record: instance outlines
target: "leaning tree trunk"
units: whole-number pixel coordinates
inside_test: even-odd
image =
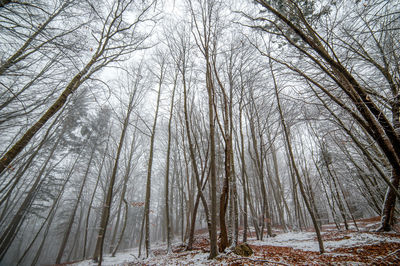
[[[65,231],[58,253],[55,263],[56,264],[60,264],[67,243],[70,235],[73,223],[74,223],[76,212],[78,208],[85,184],[86,184],[87,177],[89,173],[90,167],[96,150],[96,146],[95,145],[92,149],[90,156],[82,182],[80,188],[77,200],[76,201]]]
[[[4,257],[4,256],[9,248],[17,233],[20,226],[23,222],[26,216],[26,214],[35,197],[36,193],[48,164],[53,156],[56,149],[61,140],[61,137],[64,131],[65,127],[64,126],[57,140],[53,146],[46,160],[40,170],[37,176],[33,185],[30,189],[26,197],[18,210],[8,226],[1,236],[0,239],[0,262]]]
[[[63,108],[54,120],[50,125],[47,130],[39,144],[35,149],[33,153],[32,153],[24,164],[24,165],[20,167],[15,175],[12,179],[13,181],[13,185],[10,181],[8,184],[4,185],[0,191],[0,194],[4,195],[3,194],[9,185],[11,186],[2,198],[0,200],[0,206],[5,202],[3,201],[8,200],[12,193],[22,177],[31,165],[37,155],[45,143],[46,143],[50,136],[50,133],[55,125],[59,122],[59,119],[65,108]],[[2,214],[0,217],[0,221],[2,220],[3,216]],[[5,206],[4,210],[8,209]],[[55,132],[58,127],[58,125],[55,130]]]
[[[290,139],[289,132],[287,128],[282,109],[280,103],[280,99],[277,85],[272,66],[271,60],[269,61],[271,74],[274,82],[275,94],[277,100],[277,104],[280,117],[281,123],[283,129],[289,155],[291,162],[302,196],[307,209],[311,217],[313,224],[316,233],[319,246],[319,250],[321,254],[324,253],[324,247],[320,231],[317,220],[310,204],[307,197],[300,175],[299,171],[296,165]]]
[[[107,143],[102,159],[100,165],[95,186],[92,193],[87,212],[86,216],[85,227],[84,237],[83,250],[83,254],[81,258],[86,259],[87,242],[88,234],[88,230],[90,215],[93,204],[94,199],[98,185],[100,180],[103,167],[106,157],[108,150],[109,141],[111,133],[109,132],[108,136]]]
[[[134,155],[136,140],[135,135],[136,137],[136,128],[135,130],[132,135],[133,135],[129,153],[127,169],[126,170],[124,178],[123,186],[122,190],[118,207],[117,215],[117,219],[114,230],[111,242],[110,253],[112,253],[112,257],[114,257],[116,252],[119,245],[119,244],[115,245],[115,248],[114,245],[116,236],[118,231],[120,220],[120,216],[122,205],[123,201],[124,202],[125,208],[125,212],[123,226],[123,230],[120,235],[120,237],[118,243],[120,243],[126,226],[127,212],[127,206],[125,198],[127,187],[128,182],[132,167],[133,155]]]
[[[211,236],[212,232],[210,214],[207,202],[202,191],[203,186],[201,182],[198,167],[196,161],[194,146],[192,141],[191,130],[189,123],[189,117],[187,99],[188,99],[187,90],[185,70],[182,70],[182,76],[184,104],[184,113],[185,125],[187,136],[191,163],[194,174],[199,196],[203,206],[206,217],[209,234]],[[193,220],[197,215],[195,212],[197,209],[192,213],[192,222],[189,237],[187,248],[189,251],[192,247],[194,230],[195,224],[195,220]],[[203,175],[205,174],[205,166],[204,168]]]
[[[21,264],[23,260],[30,250],[38,237],[39,237],[40,233],[46,224],[47,222],[47,226],[43,235],[42,244],[39,245],[40,247],[44,245],[44,242],[47,236],[47,232],[48,232],[51,225],[57,209],[60,200],[64,192],[65,187],[73,173],[76,165],[80,157],[80,153],[77,157],[68,173],[66,178],[62,186],[59,191],[57,198],[55,199],[49,212],[45,220],[28,246],[20,257],[17,263],[17,265]],[[40,248],[35,252],[36,256],[40,256],[41,248]]]
[[[119,239],[113,251],[111,256],[114,257],[121,243],[124,236],[125,231],[127,223],[128,213],[128,204],[125,198],[123,198],[124,206],[125,206],[125,210],[124,219],[121,231]]]
[[[393,188],[399,189],[400,177],[400,173],[393,168],[392,171],[392,175],[391,182],[392,186],[389,187],[386,194],[383,208],[382,212],[381,225],[378,229],[378,231],[391,231],[393,225],[395,221],[394,219],[394,215],[396,200],[396,192]],[[398,91],[400,88],[397,89],[397,95],[393,98],[395,98],[392,105],[392,117],[395,134],[400,135],[400,92]]]
[[[121,133],[116,155],[112,172],[109,185],[108,187],[104,205],[100,222],[100,227],[96,243],[95,251],[94,252],[93,259],[101,265],[102,261],[103,253],[103,248],[107,225],[108,225],[113,195],[113,190],[117,174],[118,169],[119,159],[122,149],[124,142],[127,129],[129,124],[130,116],[133,110],[135,99],[136,94],[136,90],[131,93],[128,106],[126,115],[123,124],[122,132]]]
[[[81,83],[80,79],[84,73],[79,72],[69,83],[65,89],[62,93],[54,103],[33,126],[29,128],[23,136],[8,150],[0,160],[0,176],[4,171],[11,163],[17,156],[27,145],[37,132],[42,128],[45,123],[53,117],[64,105],[67,101],[68,97],[78,88]],[[91,61],[93,65],[94,62]]]

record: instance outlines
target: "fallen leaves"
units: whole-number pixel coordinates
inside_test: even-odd
[[[175,246],[172,254],[165,255],[165,252],[154,252],[156,256],[161,255],[165,260],[156,259],[147,261],[142,265],[156,265],[163,264],[190,265],[194,264],[203,265],[347,265],[351,264],[362,265],[400,265],[400,234],[392,232],[388,233],[380,233],[371,231],[379,221],[377,217],[357,221],[360,231],[351,230],[345,231],[337,231],[332,227],[336,225],[324,225],[322,237],[326,244],[326,253],[321,254],[313,249],[308,249],[310,244],[315,243],[314,234],[292,232],[285,236],[281,230],[275,231],[281,235],[264,242],[254,241],[255,239],[250,237],[248,244],[253,250],[254,254],[249,257],[245,257],[234,254],[231,250],[227,249],[226,253],[222,253],[214,260],[207,260],[207,254],[209,251],[209,241],[207,231],[201,232],[197,232],[193,246],[193,250],[187,252],[184,245]]]

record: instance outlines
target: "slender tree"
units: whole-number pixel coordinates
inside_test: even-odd
[[[156,130],[159,110],[161,96],[161,92],[165,77],[165,73],[167,69],[166,60],[164,55],[160,55],[159,60],[160,58],[159,65],[160,69],[160,73],[156,76],[158,80],[158,88],[157,95],[156,106],[153,123],[151,131],[150,142],[150,146],[147,171],[146,185],[145,204],[144,209],[145,247],[146,252],[145,255],[146,258],[151,255],[150,238],[150,209],[151,185],[152,169],[154,150],[154,146]]]

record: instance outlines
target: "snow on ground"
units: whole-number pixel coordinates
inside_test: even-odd
[[[351,233],[346,236],[350,237],[351,238],[334,241],[324,241],[325,246],[328,251],[337,248],[344,248],[357,246],[364,245],[371,245],[385,243],[400,243],[400,238],[392,237],[388,235],[380,234],[381,235],[376,234],[366,233],[360,233],[354,232],[356,233]]]
[[[378,221],[359,221],[357,222],[357,226],[355,226],[354,222],[348,222],[348,226],[349,230],[357,230],[357,227],[361,232],[362,231],[366,232],[371,231],[378,228],[380,224],[380,223],[379,219]],[[325,224],[327,225],[322,225],[322,230],[327,231],[336,231],[338,230],[335,224]],[[339,223],[339,226],[343,229],[345,228],[345,224],[343,223]]]
[[[137,265],[199,265],[209,263],[208,259],[208,253],[198,253],[198,251],[191,251],[183,252],[179,253],[179,256],[176,256],[176,254],[152,256],[147,259],[137,259],[137,249],[134,250],[118,253],[117,253],[115,257],[111,257],[107,255],[104,257],[102,265],[105,266],[114,266]],[[84,261],[72,264],[70,265],[77,266],[94,266],[98,264],[90,260],[86,260]]]
[[[267,238],[262,241],[257,240],[249,242],[250,244],[258,246],[267,246],[289,247],[306,251],[319,251],[318,243],[316,240],[316,234],[313,232],[290,232],[288,233],[283,233],[271,238]],[[388,235],[380,235],[368,233],[361,233],[355,232],[346,234],[344,239],[338,240],[332,240],[324,241],[324,246],[327,252],[328,251],[338,248],[344,248],[365,245],[379,244],[385,242],[400,243],[400,238],[391,237]],[[324,236],[324,232],[322,235]]]
[[[103,259],[102,265],[107,266],[127,265],[129,263],[134,262],[137,260],[135,256],[137,255],[137,251],[135,250],[131,250],[133,251],[117,253],[115,257],[112,257],[109,255],[104,256]],[[98,263],[96,263],[91,260],[87,260],[80,262],[72,264],[72,265],[77,266],[91,266],[98,265]]]
[[[291,247],[295,249],[299,249],[307,251],[318,251],[318,243],[312,240],[315,238],[315,233],[309,232],[291,232],[287,233],[280,234],[275,237],[270,238],[266,238],[262,241],[258,240],[249,241],[249,244],[260,246],[264,246],[267,245],[272,246],[287,247]]]
[[[144,261],[141,262],[147,265],[197,265],[206,264],[208,259],[207,259],[209,254],[207,253],[198,253],[198,251],[186,251],[188,252],[184,252],[180,253],[180,256],[169,255],[158,256],[144,260]]]
[[[246,262],[272,262],[264,259],[274,259],[273,263],[286,264],[284,262],[292,264],[323,264],[327,262],[331,263],[335,261],[340,264],[345,265],[355,263],[365,263],[367,264],[378,261],[385,262],[391,256],[393,261],[400,264],[400,257],[397,259],[397,254],[400,249],[400,238],[398,234],[394,233],[379,233],[367,232],[377,227],[376,221],[359,222],[360,232],[350,231],[343,231],[331,230],[332,225],[324,225],[322,234],[326,253],[320,256],[318,254],[319,249],[315,232],[296,232],[280,233],[274,237],[266,238],[262,241],[257,240],[253,237],[249,237],[248,243],[259,251],[258,253],[248,258]],[[152,249],[155,255],[147,259],[137,259],[138,249],[133,249],[118,253],[113,257],[105,255],[102,265],[107,266],[156,265],[228,265],[243,258],[232,253],[228,254],[221,254],[218,260],[208,260],[208,252],[199,250],[191,251],[178,251],[170,254],[166,254],[166,247],[165,243],[153,244]],[[90,260],[86,260],[71,265],[78,266],[93,266],[98,264]],[[196,238],[207,244],[208,234],[196,234]],[[343,251],[343,249],[356,248],[356,253]],[[377,255],[372,255],[377,245],[381,252]],[[306,255],[304,262],[292,258],[298,255],[301,260]],[[173,243],[175,248],[183,244]],[[291,252],[287,248],[294,248]],[[283,260],[281,263],[276,260]]]

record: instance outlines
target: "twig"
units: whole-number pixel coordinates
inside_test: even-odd
[[[398,249],[394,251],[383,257],[379,257],[373,260],[375,260],[375,261],[379,260],[383,260],[391,256],[400,251],[400,249]]]
[[[133,254],[128,254],[134,257],[137,263],[139,260],[140,259]]]

